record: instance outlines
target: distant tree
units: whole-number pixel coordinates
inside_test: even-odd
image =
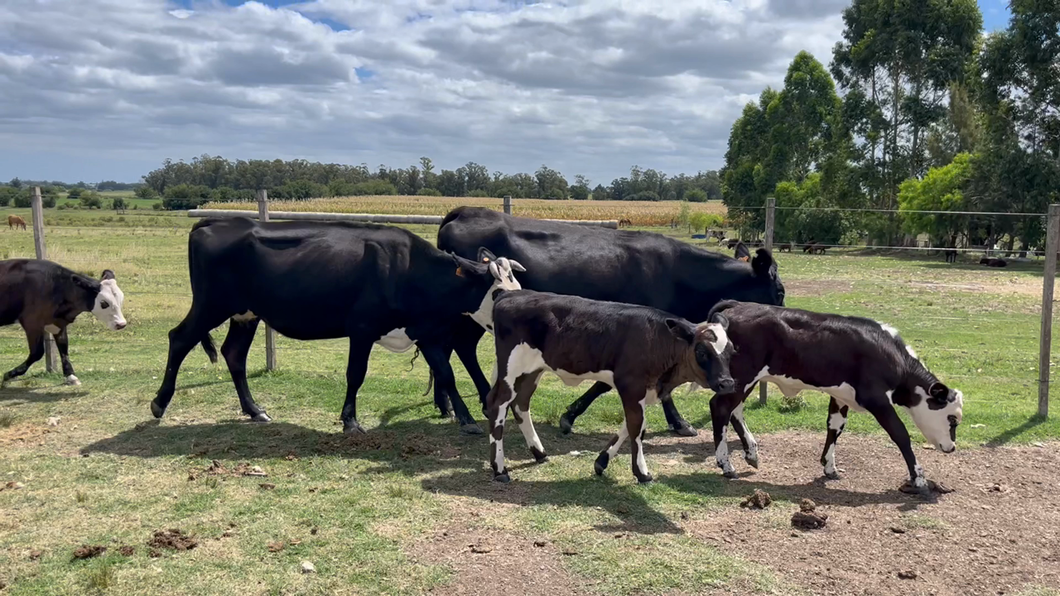
[[[542,165],[535,174],[537,186],[537,197],[545,199],[567,199],[569,192],[569,187],[568,183],[561,173],[546,166]]]
[[[0,186],[0,207],[6,207],[20,194],[18,189],[11,186]]]
[[[702,189],[698,188],[694,188],[685,193],[685,199],[690,202],[706,202],[708,198],[707,192]]]
[[[967,208],[965,201],[964,192],[972,173],[971,156],[965,152],[957,155],[949,165],[931,169],[923,179],[909,178],[901,184],[899,195],[899,209],[904,212],[921,211],[961,211]],[[950,236],[966,229],[966,216],[914,213],[903,213],[904,225],[907,231],[914,234],[925,233],[931,236],[934,246],[948,246],[947,242]]]
[[[92,209],[90,208],[102,209],[102,198],[96,191],[85,191],[80,194],[79,199],[82,207]]]
[[[22,187],[22,182],[18,177],[14,177],[9,183],[9,186],[16,189],[21,189]]]
[[[142,185],[137,187],[134,194],[137,198],[145,200],[150,200],[158,198],[158,193],[151,187],[146,185]]]
[[[603,184],[599,184],[593,188],[590,198],[595,201],[600,201],[609,200],[609,194],[607,188],[602,185]]]
[[[575,183],[571,185],[569,190],[571,199],[576,200],[588,200],[591,192],[588,179],[584,176],[580,174],[575,176]]]
[[[124,213],[127,208],[127,204],[124,198],[119,196],[114,198],[112,202],[112,208],[120,213]]]
[[[74,187],[69,190],[67,195],[69,199],[74,200],[78,200],[84,191],[80,188]]]
[[[436,189],[432,188],[421,188],[417,193],[418,196],[443,196],[441,192]]]

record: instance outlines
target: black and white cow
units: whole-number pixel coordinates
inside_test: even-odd
[[[201,220],[189,234],[189,266],[193,296],[190,312],[169,334],[170,345],[165,377],[151,406],[154,417],[162,417],[172,398],[179,367],[192,348],[200,341],[213,361],[217,357],[208,332],[230,319],[229,331],[221,350],[230,371],[244,413],[255,421],[266,422],[271,419],[252,399],[246,379],[246,358],[260,319],[282,335],[299,340],[349,338],[350,348],[346,377],[347,393],[341,416],[345,432],[364,432],[356,418],[356,395],[364,379],[373,344],[399,353],[418,346],[435,375],[455,385],[444,347],[454,322],[469,317],[489,326],[496,293],[520,288],[511,270],[524,270],[518,262],[496,257],[484,249],[476,262],[440,251],[425,240],[404,229],[373,224],[298,221],[261,223],[245,218]],[[464,433],[482,433],[455,390],[451,404]],[[448,407],[436,392],[436,403],[445,416]]]
[[[593,300],[567,295],[521,290],[502,294],[495,303],[493,318],[498,374],[486,400],[491,449],[490,459],[495,481],[510,481],[504,460],[503,441],[504,424],[509,406],[536,461],[543,462],[547,456],[530,419],[529,402],[543,373],[552,372],[568,385],[576,386],[589,379],[617,389],[625,411],[625,425],[596,459],[595,472],[601,475],[627,439],[632,439],[632,472],[641,483],[653,480],[646,466],[643,451],[646,407],[668,397],[675,387],[691,382],[728,394],[734,387],[727,363],[733,352],[723,324],[705,322],[697,325],[654,308]]]
[[[82,312],[90,312],[111,330],[122,330],[127,324],[122,309],[124,294],[117,284],[112,270],[105,270],[99,281],[74,272],[51,261],[24,259],[0,260],[0,327],[19,322],[25,331],[30,351],[26,360],[3,376],[3,383],[22,375],[45,354],[45,334],[52,334],[55,338],[67,385],[81,385],[68,357],[68,337],[67,328]]]
[[[653,307],[689,320],[705,321],[711,308],[724,298],[783,305],[785,290],[770,252],[762,249],[747,263],[658,234],[514,217],[483,208],[459,207],[447,214],[438,233],[438,248],[471,259],[480,246],[520,261],[529,271],[519,276],[522,288]],[[484,331],[478,326],[463,324],[452,345],[472,378],[483,402],[490,388],[478,364],[476,347]],[[612,387],[598,381],[559,418],[562,431],[570,432],[577,417]],[[668,395],[661,402],[670,429],[682,436],[694,436],[697,432],[682,418]]]
[[[725,300],[712,310],[711,320],[727,327],[728,335],[736,350],[728,365],[736,386],[736,392],[715,394],[710,403],[717,463],[726,476],[735,476],[725,440],[726,427],[730,417],[749,458],[757,468],[757,444],[742,422],[743,401],[759,381],[773,382],[789,398],[808,388],[830,395],[828,432],[821,460],[826,477],[838,478],[835,462],[835,443],[843,431],[850,410],[872,414],[899,448],[907,464],[912,487],[922,492],[928,487],[922,468],[917,462],[908,433],[893,406],[905,407],[926,439],[946,454],[956,449],[956,429],[962,418],[963,395],[940,382],[922,363],[893,327],[869,319]]]

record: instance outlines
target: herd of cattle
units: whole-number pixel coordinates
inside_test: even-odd
[[[785,289],[770,251],[737,245],[737,259],[656,234],[519,218],[482,208],[460,207],[445,216],[435,245],[402,228],[372,224],[297,221],[261,223],[247,218],[205,219],[191,228],[188,251],[192,301],[188,314],[170,333],[166,371],[150,410],[159,419],[172,400],[181,363],[198,344],[215,363],[218,357],[210,332],[228,320],[228,331],[220,350],[228,366],[243,412],[255,422],[271,420],[251,396],[246,373],[247,356],[260,320],[287,337],[300,340],[348,338],[347,389],[341,417],[345,433],[363,433],[355,408],[373,344],[394,352],[420,351],[431,369],[435,405],[443,416],[453,415],[465,434],[482,433],[459,393],[450,360],[454,350],[474,383],[488,426],[490,464],[496,481],[508,482],[503,445],[504,424],[509,409],[537,462],[548,458],[531,420],[529,402],[544,372],[550,372],[572,387],[593,380],[592,388],[569,406],[559,423],[565,433],[596,398],[615,388],[623,406],[626,421],[595,461],[595,472],[601,475],[628,438],[632,445],[632,472],[641,483],[653,480],[644,458],[645,407],[660,401],[671,432],[685,437],[698,434],[675,408],[672,390],[687,383],[712,389],[710,408],[716,463],[726,476],[735,476],[725,435],[730,424],[743,446],[745,463],[758,467],[758,446],[744,419],[744,401],[757,382],[773,382],[788,397],[810,388],[831,396],[821,463],[828,478],[836,478],[835,447],[850,410],[871,413],[900,449],[910,472],[906,490],[924,492],[930,487],[913,451],[910,437],[894,406],[904,407],[925,438],[943,452],[953,452],[962,412],[962,394],[938,381],[890,326],[868,319],[784,308]],[[24,362],[3,376],[3,383],[21,375],[44,355],[46,333],[55,337],[68,383],[79,384],[67,355],[67,327],[81,312],[90,312],[112,330],[124,328],[123,295],[111,270],[94,280],[48,261],[17,259],[0,262],[0,325],[22,324],[31,350]],[[477,359],[477,344],[487,331],[494,335],[496,354],[492,382],[487,381]]]

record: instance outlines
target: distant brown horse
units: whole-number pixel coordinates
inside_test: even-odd
[[[20,227],[22,230],[26,230],[26,222],[22,217],[14,215],[9,215],[8,218],[9,229],[16,229]]]

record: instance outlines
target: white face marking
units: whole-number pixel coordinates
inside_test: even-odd
[[[512,264],[518,262],[510,261],[502,256],[488,264],[488,269],[494,278],[494,283],[487,291],[478,309],[473,313],[465,313],[492,334],[494,294],[497,290],[511,291],[521,289],[521,286],[514,276]]]
[[[962,420],[963,394],[959,391],[954,391],[955,400],[949,403],[943,408],[935,410],[931,409],[926,402],[932,398],[924,388],[917,386],[913,392],[921,398],[917,405],[907,410],[918,428],[927,441],[936,446],[943,452],[949,452],[956,448],[955,442],[950,438],[950,427],[949,416],[955,416],[958,422]]]
[[[60,328],[54,325],[47,325],[43,328],[46,332],[52,335],[57,335],[61,332]]]
[[[719,355],[723,354],[726,346],[729,342],[726,330],[719,324],[708,324],[708,328],[713,332],[716,338],[712,345],[716,353]]]
[[[792,398],[798,395],[802,390],[810,390],[822,392],[834,398],[842,406],[846,406],[855,411],[860,412],[867,411],[856,402],[856,392],[852,385],[845,382],[837,386],[821,387],[807,384],[800,380],[782,375],[771,374],[767,365],[756,376],[753,380],[745,386],[744,390],[747,391],[760,381],[773,382],[787,398]]]
[[[233,315],[232,320],[242,323],[252,321],[258,317],[251,311],[249,310],[245,312],[234,316]]]
[[[408,337],[404,328],[399,328],[390,331],[379,339],[375,343],[392,352],[397,353],[402,353],[406,352],[416,345],[416,342]]]
[[[98,320],[112,330],[118,330],[126,326],[127,322],[122,313],[122,307],[124,299],[124,295],[114,279],[102,280],[100,291],[96,297],[92,313]]]

